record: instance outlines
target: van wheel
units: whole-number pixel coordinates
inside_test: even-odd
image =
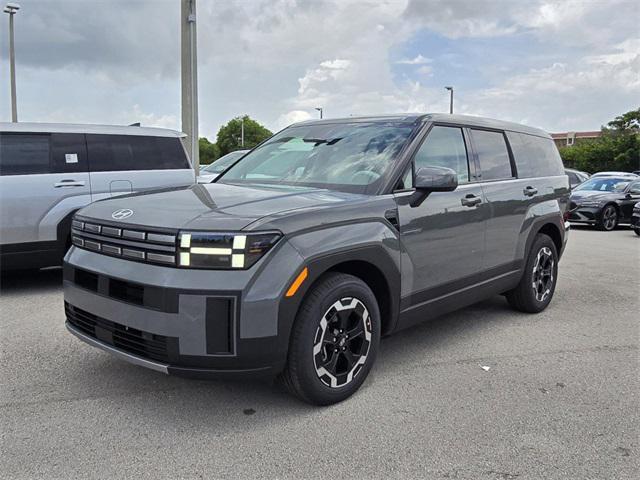
[[[523,275],[517,287],[507,293],[506,297],[510,305],[517,310],[528,313],[537,313],[545,309],[552,299],[557,281],[558,261],[556,246],[550,237],[544,234],[538,234],[534,240],[527,259]]]
[[[638,228],[634,228],[634,231],[636,235],[640,236],[640,227]]]
[[[330,405],[344,400],[356,392],[365,380],[375,361],[380,340],[380,314],[376,298],[368,286],[357,277],[341,273],[328,273],[321,277],[305,298],[294,323],[286,367],[280,378],[290,392],[309,403],[317,405]]]

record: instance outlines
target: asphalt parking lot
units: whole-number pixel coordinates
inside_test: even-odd
[[[552,304],[544,313],[532,316],[511,311],[501,296],[383,340],[377,366],[359,393],[344,403],[327,408],[314,408],[299,402],[266,381],[198,381],[175,378],[124,363],[75,339],[65,331],[59,271],[3,276],[0,303],[1,328],[0,397],[1,478],[369,478],[536,479],[546,478],[607,479],[637,478],[640,423],[639,402],[640,238],[626,227],[607,234],[586,228],[572,230],[568,250],[561,262],[558,287]]]

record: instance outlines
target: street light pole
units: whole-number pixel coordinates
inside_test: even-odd
[[[316,107],[315,110],[319,111],[320,117],[320,119],[323,119],[323,107]]]
[[[449,91],[450,93],[450,100],[449,113],[452,114],[453,114],[453,87],[451,86],[445,86],[445,89]]]
[[[199,148],[198,115],[197,76],[197,43],[196,20],[196,0],[181,0],[181,63],[182,117],[182,130],[187,136],[187,149],[197,176],[199,173]]]
[[[12,3],[8,3],[4,9],[4,13],[9,14],[9,39],[10,61],[10,74],[11,96],[11,100],[12,122],[16,123],[18,122],[17,113],[17,98],[16,89],[15,66],[15,56],[14,33],[14,15],[20,8],[19,4]]]

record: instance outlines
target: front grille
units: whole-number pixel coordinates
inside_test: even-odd
[[[72,243],[77,247],[107,255],[147,263],[176,266],[176,243],[177,231],[157,231],[128,226],[95,222],[88,219],[77,218],[72,221]]]
[[[75,307],[65,302],[65,309],[67,320],[71,325],[83,333],[101,342],[137,356],[165,363],[170,363],[173,356],[171,352],[177,344],[176,338],[153,334],[112,322]]]

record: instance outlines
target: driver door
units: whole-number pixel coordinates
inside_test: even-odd
[[[451,168],[458,173],[458,188],[451,192],[433,192],[417,206],[410,200],[415,197],[415,191],[396,192],[402,250],[402,285],[403,307],[409,310],[418,310],[422,307],[428,307],[431,302],[474,283],[482,267],[485,248],[485,231],[488,211],[481,186],[475,182],[475,167],[470,155],[464,129],[452,126],[438,125],[432,127],[413,159],[414,170],[427,166],[435,166]]]

